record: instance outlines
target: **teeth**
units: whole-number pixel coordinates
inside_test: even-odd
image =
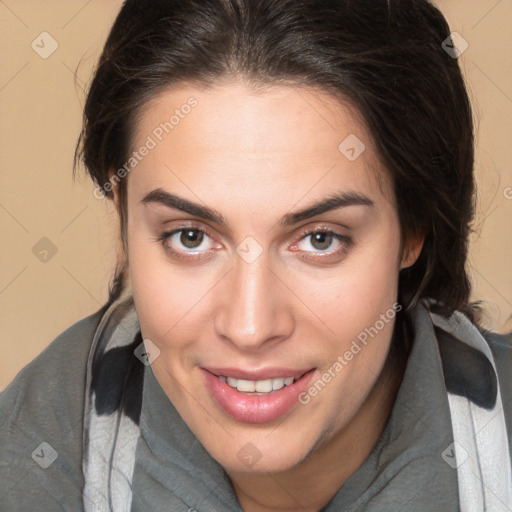
[[[273,384],[272,379],[268,379],[266,380],[258,381],[254,383],[255,391],[258,392],[265,392],[267,393],[273,390]]]
[[[249,393],[255,392],[260,393],[267,393],[278,390],[293,383],[294,379],[293,377],[268,379],[256,381],[252,381],[232,378],[233,377],[228,377],[220,376],[219,378],[224,382],[225,382],[231,387],[235,388],[239,391]]]
[[[272,389],[274,390],[278,390],[285,386],[285,379],[283,378],[275,378],[277,379],[272,379]],[[292,383],[293,382],[293,378],[291,378]]]
[[[236,387],[238,391],[245,392],[254,392],[255,390],[255,383],[254,381],[242,380],[238,380],[237,383]]]

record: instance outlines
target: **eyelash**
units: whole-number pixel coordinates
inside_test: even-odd
[[[321,226],[305,230],[297,241],[292,245],[296,245],[309,236],[319,233],[331,236],[342,244],[340,248],[330,253],[329,252],[319,251],[322,256],[300,256],[304,259],[308,260],[315,259],[315,260],[344,255],[353,244],[353,239],[345,235],[343,235],[326,227]],[[173,257],[182,260],[189,261],[203,258],[203,255],[186,251],[178,251],[169,246],[167,242],[173,235],[187,231],[192,231],[206,235],[210,238],[212,237],[208,230],[192,225],[189,226],[182,226],[174,230],[162,233],[156,240],[161,243],[165,251]]]

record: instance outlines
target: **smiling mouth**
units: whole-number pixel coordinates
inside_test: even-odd
[[[289,411],[299,403],[297,396],[306,390],[316,373],[316,369],[267,368],[253,371],[236,368],[203,368],[201,370],[204,377],[206,386],[218,407],[227,415],[239,421],[249,423],[265,423],[276,419]]]
[[[282,389],[283,387],[291,385],[296,379],[293,377],[282,377],[253,381],[249,380],[237,379],[232,377],[218,376],[220,380],[226,383],[231,387],[236,389],[240,392],[255,394],[267,394]]]
[[[268,371],[265,379],[252,380],[247,378],[238,378],[233,376],[233,374],[237,375],[241,377],[245,372],[230,370],[226,369],[223,373],[222,369],[213,371],[211,370],[205,370],[207,371],[225,384],[241,393],[252,395],[266,395],[290,386],[302,378],[305,374],[310,372],[312,369],[297,371],[290,370],[281,372],[271,372],[279,376],[268,376]]]

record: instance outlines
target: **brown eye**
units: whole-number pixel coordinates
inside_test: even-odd
[[[196,249],[202,242],[204,237],[204,233],[200,231],[196,230],[187,229],[181,231],[180,242],[185,247],[191,249]]]
[[[314,230],[304,233],[298,245],[300,249],[306,252],[313,252],[307,249],[313,248],[315,251],[324,252],[330,249],[329,248],[333,249],[333,245],[343,246],[349,243],[349,238],[336,232],[327,229]]]
[[[326,232],[316,232],[311,235],[311,245],[316,249],[322,251],[327,249],[331,246],[333,239],[333,235]]]
[[[198,228],[190,226],[183,226],[168,232],[162,233],[156,240],[161,243],[167,254],[176,259],[192,261],[207,258],[212,255],[212,249],[222,248],[213,242],[212,236],[209,232],[202,228]]]
[[[353,239],[347,236],[327,228],[317,228],[303,232],[299,241],[294,246],[294,250],[298,250],[302,253],[301,258],[311,261],[322,262],[335,261],[344,258],[353,244]]]

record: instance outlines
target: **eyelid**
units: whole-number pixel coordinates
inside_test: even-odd
[[[296,246],[302,241],[308,237],[317,233],[325,233],[330,235],[343,246],[340,248],[328,251],[317,250],[316,253],[321,255],[326,258],[333,255],[336,255],[350,247],[354,241],[352,237],[341,233],[335,229],[324,225],[316,226],[315,227],[305,228],[302,232],[297,241],[292,244]],[[315,253],[314,251],[301,251],[308,253]]]
[[[189,224],[182,224],[177,227],[176,228],[164,231],[158,238],[159,241],[164,242],[176,234],[187,230],[196,231],[204,234],[208,236],[212,241],[214,238],[209,230],[192,222]],[[186,252],[193,252],[191,251],[183,251]]]
[[[329,251],[304,251],[300,250],[296,252],[302,252],[316,254],[316,256],[303,256],[304,259],[314,259],[334,257],[346,251],[354,242],[350,236],[344,235],[335,229],[325,225],[317,225],[308,228],[304,228],[292,246],[295,246],[304,239],[316,233],[324,233],[331,234],[342,246],[337,249]],[[173,229],[165,231],[157,237],[157,241],[161,242],[165,250],[179,258],[192,260],[197,258],[201,258],[201,254],[211,253],[213,250],[203,250],[198,252],[193,250],[177,250],[166,244],[165,242],[174,235],[183,231],[190,230],[199,232],[204,234],[212,240],[215,240],[209,229],[201,225],[194,221],[182,221],[183,223]]]

